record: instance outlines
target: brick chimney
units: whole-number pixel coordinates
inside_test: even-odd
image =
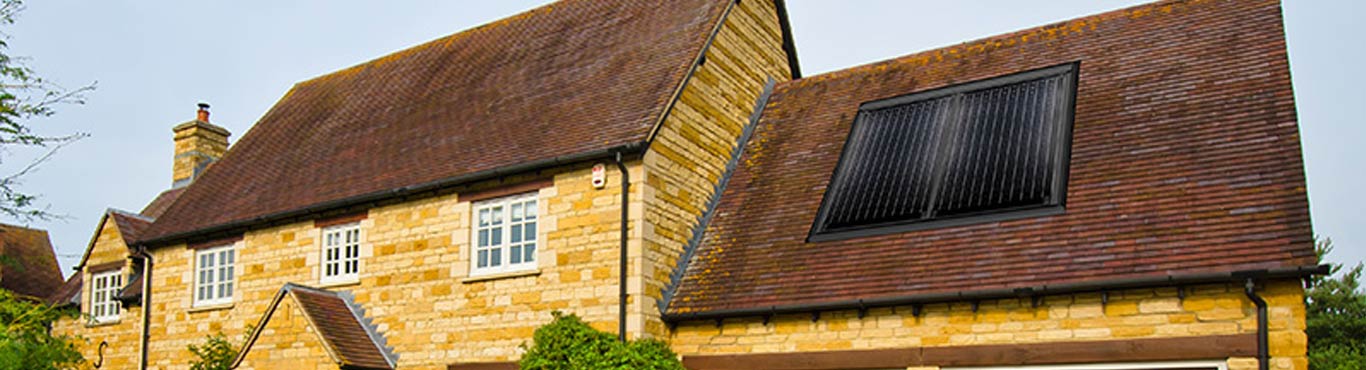
[[[219,159],[227,151],[230,132],[225,128],[209,123],[209,105],[205,103],[198,103],[197,119],[177,125],[173,128],[174,136],[173,188],[179,188],[188,185],[203,173],[209,165]]]

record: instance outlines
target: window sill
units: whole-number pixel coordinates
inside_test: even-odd
[[[468,277],[460,280],[461,284],[466,284],[494,280],[506,279],[531,276],[537,276],[541,274],[541,269],[534,269],[532,270],[516,271]]]
[[[115,320],[103,321],[91,322],[87,322],[85,325],[86,328],[92,328],[110,326],[114,326],[120,324],[121,320],[119,319],[113,319]]]
[[[192,307],[186,311],[192,313],[196,313],[212,311],[225,310],[233,308],[234,303],[226,303],[222,304],[210,304]]]
[[[361,282],[359,278],[355,278],[353,279],[340,280],[330,281],[320,281],[317,287],[320,288],[333,288],[355,286],[360,285]]]

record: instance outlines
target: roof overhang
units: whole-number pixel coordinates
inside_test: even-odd
[[[960,302],[973,302],[987,300],[1028,298],[1032,300],[1048,296],[1106,292],[1133,289],[1169,287],[1181,287],[1206,284],[1257,282],[1280,279],[1300,279],[1318,275],[1329,275],[1331,270],[1329,264],[1284,268],[1203,273],[1195,273],[1084,281],[1080,282],[999,289],[968,290],[948,292],[886,297],[872,297],[829,302],[801,303],[771,306],[716,310],[684,313],[662,313],[662,320],[674,324],[685,321],[718,320],[740,317],[763,317],[767,319],[784,314],[813,313],[847,310],[859,310],[861,315],[873,308],[904,306],[916,307],[928,304]]]
[[[137,244],[149,247],[159,247],[182,243],[190,243],[236,236],[253,229],[358,212],[377,206],[451,193],[461,187],[484,181],[496,180],[507,177],[600,160],[611,159],[619,155],[626,157],[635,157],[643,154],[648,144],[642,141],[600,150],[595,150],[529,162],[461,175],[427,183],[408,186],[322,203],[307,207],[262,216],[254,218],[137,242]]]

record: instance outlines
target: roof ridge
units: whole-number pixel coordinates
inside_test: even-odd
[[[0,222],[0,228],[7,227],[17,228],[29,230],[40,231],[47,232],[47,230],[23,225],[17,225],[9,223]]]
[[[959,58],[1004,47],[1009,47],[1028,42],[1037,35],[1041,39],[1054,39],[1073,33],[1080,33],[1086,28],[1094,30],[1095,26],[1124,16],[1135,19],[1149,16],[1156,10],[1162,13],[1171,13],[1178,7],[1187,7],[1211,1],[1209,0],[1163,0],[1154,2],[1145,3],[1027,27],[957,43],[928,48],[897,56],[868,62],[787,81],[784,84],[804,85],[807,83],[821,80],[842,78],[843,76],[901,61],[924,58],[925,63],[934,58],[937,62],[947,58]]]
[[[293,86],[195,185],[190,185],[136,241],[151,246],[164,246],[211,234],[238,233],[262,223],[315,218],[321,212],[364,206],[374,201],[404,197],[424,197],[460,185],[517,172],[590,161],[617,153],[632,154],[642,150],[654,119],[659,117],[729,0],[689,0],[662,5],[641,0],[588,1],[572,0],[544,6],[392,54],[328,76]],[[407,159],[413,152],[391,144],[412,140],[428,141],[419,152],[447,164],[435,167]],[[375,138],[341,150],[324,143],[363,134]],[[519,130],[563,133],[520,140],[506,134]],[[338,182],[349,173],[385,173],[362,181]],[[388,161],[345,161],[344,156],[395,159]],[[273,181],[281,173],[298,181]],[[313,130],[314,135],[293,135],[299,129]],[[280,158],[262,163],[252,158]],[[294,189],[310,188],[303,196]],[[495,146],[497,155],[484,155]],[[524,47],[509,48],[510,42]]]
[[[468,28],[449,34],[445,34],[429,40],[420,42],[368,60],[296,82],[295,86],[307,84],[336,75],[350,73],[360,69],[380,64],[393,59],[400,58],[410,53],[419,51],[425,48],[430,47],[440,42],[449,42],[461,36],[468,36],[480,31],[486,31],[497,26],[503,26],[515,20],[522,20],[537,11],[550,9],[560,4],[563,0],[559,0],[528,9]]]

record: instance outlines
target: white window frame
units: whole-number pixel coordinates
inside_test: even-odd
[[[472,206],[470,229],[470,276],[482,276],[536,270],[537,266],[539,248],[544,247],[540,234],[541,206],[537,191],[475,202]],[[486,230],[488,240],[481,242],[481,237]],[[516,237],[512,234],[514,229],[521,233],[520,237]],[[487,258],[481,267],[481,253]],[[520,255],[513,257],[514,248]],[[513,209],[519,209],[518,214],[514,214]]]
[[[327,284],[351,283],[359,281],[361,248],[363,237],[359,221],[345,224],[323,227],[320,238],[321,250],[319,274],[321,284]]]
[[[103,323],[118,322],[121,312],[121,304],[116,298],[123,286],[123,278],[121,269],[91,274],[91,294],[89,315],[94,323]]]
[[[195,250],[194,257],[194,283],[192,287],[193,306],[198,307],[231,304],[234,300],[237,283],[237,273],[235,268],[237,260],[236,249],[233,244],[222,246]],[[201,288],[207,288],[205,296],[201,296]],[[223,256],[228,256],[231,261],[223,262]],[[205,262],[212,262],[207,266]]]

